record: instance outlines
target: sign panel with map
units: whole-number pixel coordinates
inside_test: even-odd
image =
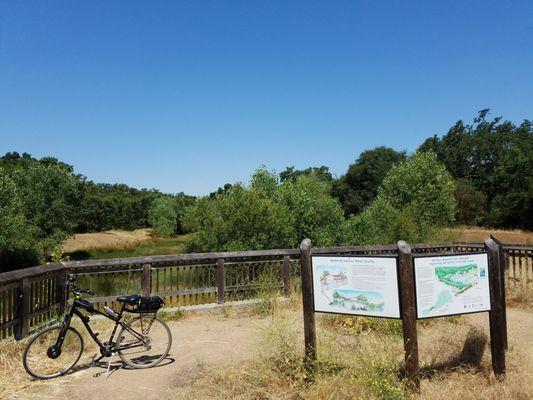
[[[421,319],[442,316],[470,313],[490,310],[490,300],[488,266],[488,254],[472,254],[452,255],[429,257],[422,256],[414,258],[415,279],[417,310],[417,318]]]
[[[397,266],[397,257],[369,257],[347,256],[334,256],[312,255],[312,266],[314,301],[315,311],[366,316],[370,316],[394,318],[400,318]]]

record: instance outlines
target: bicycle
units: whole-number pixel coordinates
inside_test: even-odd
[[[93,364],[105,357],[110,357],[117,353],[124,363],[133,368],[148,368],[157,365],[168,355],[172,342],[172,337],[168,325],[163,321],[157,318],[157,312],[164,302],[159,296],[143,297],[136,294],[120,296],[115,299],[122,304],[119,312],[108,306],[103,306],[104,312],[95,309],[91,303],[81,297],[82,294],[95,295],[90,289],[81,289],[76,286],[75,279],[71,278],[69,282],[69,290],[74,294],[74,299],[62,322],[57,325],[45,329],[29,340],[23,354],[23,364],[26,371],[33,377],[37,379],[48,379],[64,375],[74,367],[82,355],[84,343],[81,334],[74,328],[70,326],[74,314],[80,318],[88,333],[98,346],[100,351],[100,357],[92,362]],[[115,322],[110,338],[105,342],[98,340],[99,333],[92,330],[89,324],[90,317],[85,315],[80,310],[93,314],[100,315]],[[140,315],[126,322],[122,320],[125,312],[137,313]],[[116,338],[114,338],[119,325],[121,328]],[[110,361],[108,367],[109,372]]]

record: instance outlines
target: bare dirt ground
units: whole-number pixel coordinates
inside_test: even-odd
[[[107,364],[83,368],[65,377],[43,382],[31,380],[28,376],[17,374],[22,389],[20,393],[9,392],[9,399],[46,399],[93,400],[105,398],[111,398],[115,400],[143,400],[170,399],[178,393],[187,393],[189,385],[196,375],[215,373],[230,369],[257,355],[256,351],[261,329],[268,324],[269,319],[264,317],[240,315],[201,315],[188,317],[182,320],[169,322],[173,336],[173,344],[168,358],[159,367],[143,370],[135,370],[123,368],[117,356],[111,366],[112,372],[106,381],[105,376]],[[521,309],[508,309],[508,319],[510,352],[522,355],[521,368],[533,371],[533,341],[530,336],[533,329],[533,312]],[[435,339],[440,328],[436,326],[420,327],[419,334],[420,349],[422,353],[435,345]],[[488,333],[488,314],[484,313],[461,317],[461,324],[479,328]],[[95,353],[93,348],[91,352],[86,350],[80,363],[88,365],[89,358]],[[294,318],[299,319],[301,312],[295,309]],[[485,350],[490,354],[488,345]],[[421,363],[424,357],[421,353]]]
[[[459,236],[457,241],[466,242],[481,242],[491,234],[495,236],[504,243],[513,244],[533,244],[533,232],[517,230],[507,230],[489,229],[473,227],[460,227],[456,228],[451,228],[452,231],[457,232]]]
[[[23,399],[27,398],[52,399],[87,400],[111,398],[115,400],[129,400],[140,399],[145,400],[166,399],[170,397],[172,390],[191,378],[194,373],[209,368],[222,368],[226,364],[232,364],[254,355],[254,346],[258,327],[265,323],[265,319],[246,317],[237,318],[211,315],[212,316],[194,316],[181,320],[168,322],[172,332],[173,342],[169,356],[160,365],[150,369],[125,369],[117,355],[112,359],[111,374],[105,379],[107,362],[94,366],[89,366],[91,358],[96,351],[85,351],[79,364],[82,368],[62,378],[43,382],[33,381],[29,378],[25,393],[16,398]]]
[[[138,229],[133,231],[115,230],[93,233],[76,234],[64,242],[62,246],[64,252],[68,253],[80,250],[99,248],[110,248],[131,246],[149,241],[152,236],[152,229],[148,228],[143,229]]]

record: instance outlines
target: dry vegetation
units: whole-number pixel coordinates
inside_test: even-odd
[[[318,315],[319,333],[319,357],[316,374],[311,374],[302,368],[303,345],[300,303],[296,300],[282,305],[265,297],[266,307],[259,308],[259,313],[270,309],[270,322],[261,328],[261,340],[256,356],[241,364],[221,369],[199,369],[173,391],[172,399],[234,399],[238,400],[277,399],[295,400],[302,399],[366,399],[398,400],[403,399],[511,399],[524,400],[533,398],[533,378],[530,373],[533,362],[533,348],[520,346],[521,339],[513,340],[507,356],[507,376],[505,382],[498,381],[491,372],[490,348],[488,344],[488,326],[486,314],[429,320],[419,323],[420,362],[423,376],[421,394],[414,396],[406,390],[402,375],[403,354],[402,349],[401,323],[397,321],[325,315]],[[509,330],[511,335],[523,327],[514,326]],[[533,321],[530,314],[527,324],[531,325]]]
[[[463,242],[481,242],[491,234],[495,235],[498,239],[507,244],[524,244],[529,245],[533,244],[533,232],[528,231],[516,230],[493,229],[476,227],[456,227],[447,230],[456,235],[455,240]]]
[[[160,398],[176,400],[189,399],[282,400],[327,400],[362,399],[368,400],[433,399],[459,400],[488,399],[492,400],[507,399],[525,400],[532,398],[533,388],[533,344],[529,335],[533,329],[533,314],[523,300],[532,298],[532,289],[525,289],[515,296],[513,307],[519,306],[522,310],[514,308],[508,310],[510,347],[507,356],[507,375],[505,381],[497,381],[491,372],[490,348],[488,344],[488,319],[486,314],[480,314],[420,321],[419,326],[420,359],[423,377],[421,394],[414,396],[406,390],[402,376],[403,359],[401,325],[400,321],[317,314],[319,349],[315,375],[302,368],[303,338],[300,300],[296,295],[288,301],[282,301],[268,289],[269,283],[267,278],[260,295],[261,301],[254,307],[245,311],[229,308],[224,313],[224,317],[262,321],[253,325],[259,336],[254,353],[237,361],[228,361],[213,365],[200,362],[175,376],[173,386]],[[47,382],[31,381],[25,373],[20,362],[21,352],[25,342],[3,341],[0,345],[0,399],[29,399],[42,397],[42,393],[63,393],[54,390],[75,377],[68,376]],[[81,364],[82,369],[95,351],[94,347],[86,348]],[[216,319],[211,319],[213,333],[216,334]],[[85,390],[91,391],[91,382],[87,381]],[[213,343],[213,351],[217,352],[217,345]]]

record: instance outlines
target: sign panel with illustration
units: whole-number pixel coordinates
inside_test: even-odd
[[[414,262],[417,310],[418,319],[442,316],[470,313],[490,310],[490,299],[488,269],[488,254],[470,254],[428,257],[415,257]]]
[[[393,257],[325,256],[321,255],[312,255],[312,265],[314,300],[315,311],[322,312],[394,318],[400,318],[400,313],[397,268],[397,259]]]

